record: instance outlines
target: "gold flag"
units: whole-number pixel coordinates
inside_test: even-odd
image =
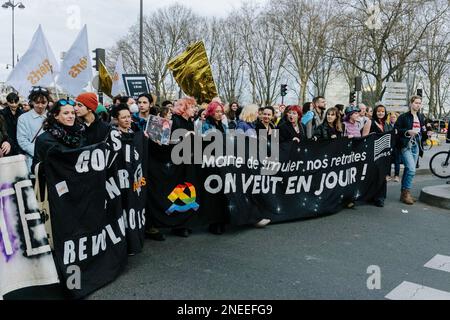
[[[198,103],[204,102],[207,100],[211,101],[215,97],[217,97],[217,90],[214,81],[211,68],[203,42],[202,40],[189,46],[186,51],[168,62],[167,66],[173,73],[174,78],[185,94],[195,97]]]
[[[111,93],[112,89],[112,78],[105,65],[100,60],[99,75],[99,90],[110,97],[112,97]]]

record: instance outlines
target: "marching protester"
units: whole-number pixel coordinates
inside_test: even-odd
[[[317,128],[316,133],[316,137],[318,141],[328,141],[334,139],[340,138],[343,134],[343,126],[339,109],[332,107],[327,110],[325,116],[325,121]]]
[[[372,120],[374,112],[374,109],[371,107],[367,107],[367,118],[370,120]]]
[[[37,137],[35,145],[33,167],[38,163],[46,162],[48,153],[51,150],[57,152],[79,148],[86,145],[85,132],[85,128],[80,121],[76,118],[75,107],[76,104],[74,100],[59,99],[49,111],[45,120],[42,126],[42,134]],[[43,169],[43,164],[39,166]],[[44,172],[41,168],[39,172]]]
[[[113,108],[111,112],[111,117],[116,120],[115,121],[116,125],[113,125],[113,128],[117,129],[123,134],[130,134],[134,133],[137,129],[136,126],[134,131],[132,127],[133,122],[132,119],[131,112],[128,105],[121,103],[120,104]]]
[[[271,106],[266,106],[265,108],[264,106],[262,113],[261,120],[257,122],[255,127],[257,135],[259,136],[260,132],[260,130],[266,130],[267,132],[267,136],[270,136],[275,128],[275,126],[273,123],[274,115],[275,111],[273,107]]]
[[[373,115],[372,120],[369,120],[370,124],[370,133],[382,134],[389,131],[389,127],[387,125],[387,112],[385,106],[381,105],[377,105],[373,111]],[[378,207],[384,207],[384,202],[386,198],[387,192],[387,182],[384,178],[382,186],[379,191],[375,196],[373,200],[374,200],[374,205]]]
[[[398,148],[394,148],[393,153],[391,165],[394,164],[394,175],[390,177],[391,169],[389,171],[386,180],[389,181],[400,182],[400,162],[401,164],[400,154]],[[386,132],[393,131],[395,130],[395,124],[397,120],[399,115],[395,112],[391,112],[388,116],[386,122]]]
[[[11,145],[8,141],[8,135],[6,125],[6,123],[2,115],[0,115],[0,158],[1,158],[10,154],[11,150]]]
[[[196,99],[189,97],[188,97],[177,100],[173,109],[172,124],[172,133],[179,129],[183,129],[187,131],[186,136],[190,134],[195,134],[194,124],[193,120],[195,113]],[[192,230],[188,229],[190,228],[183,227],[172,228],[172,233],[178,236],[188,238]],[[178,141],[172,141],[172,143],[178,143]]]
[[[170,120],[172,119],[172,112],[170,108],[166,106],[162,106],[159,110],[158,116],[165,119]]]
[[[150,109],[154,109],[154,115],[156,115],[157,111],[155,107],[153,107],[153,97],[149,94],[141,94],[138,98],[138,100],[139,112],[133,113],[132,118],[133,121],[141,131],[144,131],[146,127],[150,114]]]
[[[277,118],[275,122],[274,123],[277,128],[281,123],[283,120],[285,113],[286,106],[284,105],[279,105],[275,107],[276,113],[276,118]]]
[[[318,96],[313,99],[312,103],[312,110],[314,114],[313,125],[313,130],[315,130],[325,119],[326,101],[324,97],[322,96]]]
[[[202,125],[202,133],[204,134],[211,130],[218,130],[224,134],[228,134],[228,128],[222,121],[224,113],[224,109],[223,105],[218,102],[211,102],[206,110],[205,118],[206,118]]]
[[[229,129],[236,129],[239,119],[240,108],[238,104],[239,103],[234,102],[225,107],[225,114],[228,120],[228,125]]]
[[[413,205],[415,201],[411,194],[411,190],[416,171],[416,164],[418,160],[420,150],[423,142],[427,137],[425,122],[425,118],[420,112],[422,105],[422,98],[419,96],[413,96],[410,100],[409,111],[399,116],[394,126],[398,133],[398,145],[405,168],[404,171],[401,184],[401,194],[400,201],[409,205]]]
[[[345,115],[344,109],[346,107],[342,104],[336,104],[335,107],[336,108],[338,109],[341,116],[341,120]]]
[[[12,156],[17,155],[21,153],[21,150],[17,141],[17,126],[18,118],[24,113],[19,107],[19,96],[14,92],[7,95],[6,99],[7,101],[7,105],[4,109],[0,111],[0,115],[3,116],[5,123],[7,132],[8,140],[11,145],[11,150],[8,155]]]
[[[360,137],[362,136],[361,131],[360,122],[359,124],[360,114],[361,109],[357,106],[353,106],[349,105],[345,110],[345,115],[343,123],[344,125],[344,136],[349,137],[347,138]]]
[[[100,116],[96,112],[99,106],[98,101],[97,95],[94,93],[88,93],[90,92],[79,95],[76,99],[76,103],[75,110],[77,117],[81,119],[85,128],[86,144],[89,145],[95,144],[106,140],[111,129],[111,125],[101,120]]]
[[[303,104],[302,111],[303,114],[301,122],[305,128],[306,134],[307,139],[311,139],[314,137],[316,128],[314,128],[314,120],[315,114],[313,111],[313,106],[311,102],[307,102]]]
[[[27,165],[30,170],[33,162],[35,147],[35,143],[38,136],[43,133],[43,124],[47,116],[47,108],[51,100],[49,91],[45,88],[41,87],[34,87],[31,92],[28,99],[33,108],[28,112],[23,114],[18,118],[17,125],[17,141],[22,151],[26,156]]]
[[[247,105],[243,108],[239,118],[241,120],[238,122],[237,129],[236,127],[237,132],[242,133],[248,136],[256,138],[257,137],[256,128],[256,122],[258,118],[258,114],[259,108],[256,104],[250,104],[248,105]]]
[[[286,112],[287,110],[287,120],[279,126],[280,143],[291,141],[295,141],[299,143],[306,137],[304,128],[301,123],[302,113],[302,109],[296,105],[292,105],[287,107]]]
[[[201,206],[217,206],[216,210],[212,211],[215,213],[208,216],[209,232],[216,235],[222,235],[225,231],[225,226],[227,219],[225,208],[226,208],[226,197],[223,195],[212,195],[207,199],[203,199]],[[206,110],[206,119],[203,123],[202,130],[202,134],[207,135],[211,130],[220,132],[223,134],[228,134],[228,127],[222,121],[225,110],[223,105],[218,102],[211,102]],[[215,168],[209,168],[206,174],[219,173]]]
[[[360,113],[360,116],[358,120],[360,128],[360,130],[364,130],[362,129],[365,128],[367,124],[370,119],[367,116],[367,107],[365,104],[361,103],[357,105],[358,106],[360,110],[359,115]]]

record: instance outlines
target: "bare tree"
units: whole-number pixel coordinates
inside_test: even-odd
[[[307,86],[312,73],[317,66],[324,53],[328,39],[329,31],[333,23],[332,22],[333,17],[331,7],[328,1],[288,0],[280,0],[282,1],[271,0],[269,3],[271,22],[272,25],[281,36],[287,48],[289,54],[288,59],[287,68],[294,71],[300,86],[300,103],[304,102],[306,98]]]
[[[414,62],[414,53],[425,36],[428,29],[436,21],[448,10],[449,4],[439,0],[430,1],[426,0],[394,0],[390,1],[376,0],[370,2],[366,0],[348,0],[339,2],[343,13],[343,20],[350,23],[340,25],[341,31],[347,33],[347,39],[358,38],[364,39],[362,50],[367,51],[366,58],[366,66],[361,66],[361,61],[352,59],[355,57],[347,55],[345,48],[347,44],[342,42],[339,47],[341,51],[340,58],[352,64],[363,73],[371,75],[374,79],[376,97],[381,100],[383,93],[383,82],[392,78],[397,73],[397,80],[403,77],[403,68],[409,63]],[[375,10],[379,14],[375,22],[372,21]]]
[[[283,69],[287,56],[287,51],[282,39],[270,24],[270,18],[263,9],[265,8],[249,5],[244,5],[241,10],[240,15],[239,35],[242,45],[245,50],[245,57],[248,73],[248,79],[252,87],[252,91],[253,101],[261,105],[272,105],[280,94],[279,87],[283,73]]]

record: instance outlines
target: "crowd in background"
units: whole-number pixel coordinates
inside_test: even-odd
[[[331,141],[344,137],[352,139],[362,138],[374,133],[394,132],[396,139],[392,160],[394,171],[391,176],[391,167],[386,169],[386,179],[378,194],[373,200],[374,206],[383,207],[386,196],[386,182],[401,182],[402,188],[401,202],[412,205],[416,201],[410,193],[419,156],[423,153],[422,143],[426,138],[430,128],[421,112],[422,97],[416,96],[411,98],[409,111],[400,115],[395,112],[390,112],[381,104],[370,107],[363,104],[352,104],[346,107],[341,104],[327,108],[326,98],[319,96],[302,105],[289,105],[261,106],[252,103],[242,107],[236,102],[224,104],[219,97],[199,105],[194,98],[186,97],[173,102],[165,101],[158,105],[154,96],[147,94],[140,95],[136,100],[130,97],[120,96],[114,97],[111,105],[104,106],[99,103],[97,95],[89,92],[81,94],[75,99],[60,99],[55,102],[47,88],[34,87],[30,93],[28,102],[20,101],[18,94],[10,93],[7,97],[7,104],[0,111],[0,157],[24,154],[29,168],[32,173],[37,163],[46,161],[46,156],[49,150],[66,150],[99,143],[106,140],[111,129],[120,131],[122,139],[129,139],[135,132],[145,131],[150,116],[158,116],[172,121],[172,132],[178,129],[184,129],[194,134],[195,126],[201,127],[203,135],[213,129],[226,134],[231,130],[255,138],[264,132],[270,137],[278,128],[280,142]],[[151,152],[162,161],[170,161],[170,147],[154,143],[150,140]],[[226,219],[222,217],[210,224],[209,232],[216,234],[223,234]],[[147,231],[148,236],[155,240],[164,240],[164,236],[150,222]],[[186,228],[175,228],[172,233],[187,238],[192,231]],[[264,227],[271,221],[263,218],[256,226]],[[400,181],[400,166],[402,162],[405,167],[403,177]],[[354,201],[348,201],[345,205],[350,208],[354,206]]]

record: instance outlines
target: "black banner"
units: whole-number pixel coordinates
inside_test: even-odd
[[[158,221],[160,226],[181,226],[189,223],[220,222],[229,218],[232,224],[240,225],[253,224],[264,218],[279,222],[329,215],[340,211],[346,203],[358,200],[369,201],[379,194],[383,186],[391,158],[394,136],[392,133],[351,139],[344,138],[330,142],[307,142],[299,144],[292,142],[280,145],[280,159],[276,161],[249,156],[249,140],[254,138],[246,138],[245,157],[233,156],[204,158],[203,166],[185,165],[175,165],[167,161],[158,161],[150,157],[149,187],[154,190],[150,197],[152,216]]]
[[[144,239],[146,192],[146,180],[147,147],[142,134],[127,137],[122,135],[117,131],[112,131],[109,144],[105,143],[67,152],[50,153],[45,164],[45,172],[49,190],[49,197],[55,248],[55,260],[61,282],[67,289],[70,298],[81,298],[114,280],[123,270],[127,262],[127,254],[137,253],[142,250]]]

